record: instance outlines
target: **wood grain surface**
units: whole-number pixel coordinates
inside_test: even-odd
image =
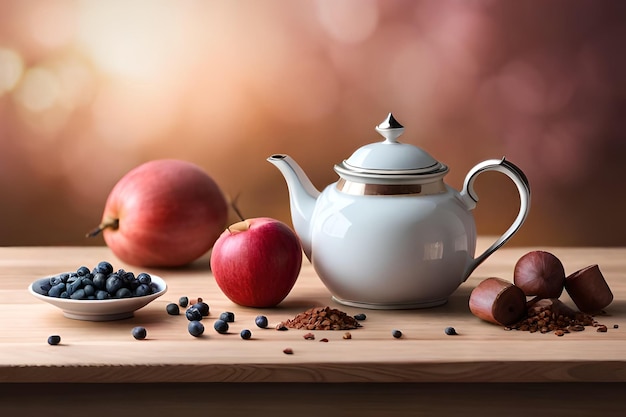
[[[279,307],[271,309],[254,309],[236,306],[224,296],[214,282],[206,256],[185,269],[143,269],[123,264],[105,247],[3,247],[0,253],[0,383],[94,382],[109,383],[170,383],[265,382],[288,383],[340,382],[473,383],[509,382],[513,383],[626,382],[626,248],[545,248],[561,258],[568,274],[591,264],[598,264],[615,296],[605,315],[596,318],[609,327],[608,333],[599,333],[589,326],[585,331],[562,336],[505,330],[501,327],[482,321],[470,313],[468,303],[470,291],[483,279],[494,276],[512,280],[513,265],[521,255],[536,248],[502,248],[491,257],[455,292],[446,305],[430,309],[385,311],[357,309],[336,304],[306,260],[293,291]],[[86,265],[91,267],[101,260],[108,260],[116,267],[138,272],[145,270],[162,276],[168,284],[167,293],[135,314],[134,318],[108,322],[92,322],[67,319],[56,307],[35,299],[26,288],[34,279]],[[278,331],[272,328],[258,329],[253,320],[259,313],[268,316],[271,326],[311,307],[325,305],[338,308],[349,314],[366,313],[362,328],[351,331],[352,339],[343,339],[344,331],[314,331],[316,340],[304,340],[302,330]],[[201,297],[211,306],[211,315],[205,319],[206,332],[202,338],[188,335],[185,315],[169,316],[164,309],[168,303],[177,301],[180,296]],[[221,335],[213,331],[212,324],[222,311],[233,311],[236,317],[228,335]],[[131,329],[139,324],[147,329],[148,339],[139,341],[132,338]],[[59,333],[63,342],[57,346],[47,345],[47,337]],[[241,339],[238,332],[244,328],[251,329],[253,336],[249,341]],[[460,335],[448,337],[443,330],[448,326],[454,326]],[[400,329],[404,335],[400,340],[391,336],[392,329]],[[487,247],[490,240],[480,239],[479,247]],[[288,347],[294,350],[292,356],[282,353]],[[571,304],[565,292],[561,300]]]

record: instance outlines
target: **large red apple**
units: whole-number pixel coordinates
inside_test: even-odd
[[[106,243],[117,257],[126,263],[140,266],[163,267],[176,267],[190,263],[206,253],[212,247],[227,223],[228,213],[228,205],[218,185],[203,169],[192,163],[180,160],[163,159],[150,161],[133,169],[120,179],[110,193],[106,202],[101,223],[89,236],[93,236],[102,231]]]
[[[290,227],[280,221],[269,218],[252,218],[231,225],[223,232],[215,244],[211,254],[211,268],[216,282],[225,295],[236,304],[248,307],[272,307],[278,305],[289,293],[297,280],[302,264],[302,250],[300,240]]]

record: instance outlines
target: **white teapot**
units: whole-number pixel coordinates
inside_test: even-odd
[[[402,309],[432,307],[446,303],[447,299],[469,276],[475,268],[516,233],[527,217],[530,203],[530,188],[526,177],[520,169],[503,158],[484,161],[469,170],[460,193],[442,182],[449,168],[418,147],[396,141],[405,129],[389,114],[386,120],[375,128],[386,140],[360,147],[346,160],[334,167],[340,179],[319,193],[298,164],[287,155],[276,154],[267,159],[283,173],[289,190],[292,221],[305,253],[320,278],[335,300],[345,305],[375,309]],[[472,185],[479,174],[491,170],[505,174],[516,184],[520,197],[520,209],[514,224],[483,253],[474,258],[477,235],[472,212],[478,200]]]

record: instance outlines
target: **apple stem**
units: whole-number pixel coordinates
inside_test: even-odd
[[[86,237],[94,237],[101,233],[104,229],[109,228],[111,228],[115,230],[119,228],[119,219],[112,219],[107,221],[103,222],[97,227],[86,234]]]
[[[246,220],[245,219],[236,204],[240,194],[237,194],[234,199],[231,200],[231,206],[233,210],[239,218],[242,221]]]

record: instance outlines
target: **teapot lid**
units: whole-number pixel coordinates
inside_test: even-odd
[[[397,138],[404,132],[404,127],[389,113],[386,119],[374,129],[386,139],[384,141],[365,145],[358,149],[346,160],[335,167],[341,171],[348,171],[353,175],[369,176],[408,175],[441,175],[448,171],[447,166],[437,161],[429,154],[420,148],[410,144],[398,142]]]

